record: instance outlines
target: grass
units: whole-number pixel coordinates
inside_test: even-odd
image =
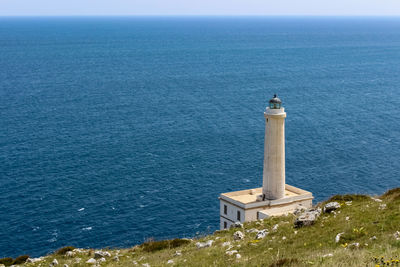
[[[295,229],[294,224],[295,216],[291,215],[279,217],[275,217],[261,221],[246,223],[241,231],[245,232],[245,239],[238,241],[233,241],[233,233],[239,229],[217,231],[211,235],[196,238],[192,240],[182,239],[150,241],[132,248],[122,249],[103,249],[113,255],[98,265],[103,266],[141,266],[146,263],[152,266],[286,266],[400,266],[400,241],[394,237],[394,233],[400,230],[400,187],[389,191],[380,197],[382,202],[376,201],[368,196],[362,195],[354,195],[334,196],[328,201],[335,200],[341,204],[341,208],[335,212],[327,214],[322,214],[314,225]],[[46,256],[42,261],[35,263],[29,263],[29,266],[49,266],[55,257],[62,267],[64,263],[70,266],[87,266],[86,261],[94,255],[94,250],[89,249],[73,250],[76,256],[68,257],[59,252]],[[245,231],[252,228],[260,229],[268,229],[270,233],[263,240],[255,240],[256,233],[249,233]],[[207,248],[197,249],[195,242],[205,242],[209,240],[214,240],[213,246]],[[231,255],[225,254],[229,246],[221,246],[225,242],[231,242],[232,249],[242,256],[238,259],[236,254]],[[335,243],[335,238],[338,233],[343,233],[339,242]],[[272,228],[278,223],[278,229],[272,232]],[[119,261],[112,260],[117,254]],[[77,264],[77,258],[82,259]],[[320,207],[326,203],[319,203]],[[167,264],[170,259],[173,263]],[[381,206],[386,203],[386,207]]]

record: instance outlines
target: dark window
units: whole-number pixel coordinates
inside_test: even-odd
[[[227,227],[227,223],[228,222],[224,221],[224,229],[228,228]]]
[[[224,214],[227,214],[227,207],[228,206],[224,205]]]
[[[237,211],[237,220],[240,221],[240,217],[241,217],[240,211]]]

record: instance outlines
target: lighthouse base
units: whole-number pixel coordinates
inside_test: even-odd
[[[311,208],[313,198],[312,193],[293,186],[285,184],[285,196],[282,198],[274,200],[262,200],[262,187],[258,188],[231,192],[221,194],[219,198],[220,202],[220,229],[226,229],[230,227],[230,225],[236,222],[245,222],[258,220],[267,218],[271,216],[278,216],[293,213],[298,207]]]

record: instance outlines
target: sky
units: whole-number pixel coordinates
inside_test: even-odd
[[[400,0],[0,0],[0,16],[38,16],[93,15],[293,15],[302,16],[306,15],[321,16],[329,15],[334,16],[400,16]]]

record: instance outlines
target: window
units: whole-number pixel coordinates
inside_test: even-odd
[[[226,216],[227,212],[227,205],[224,205],[224,213]]]
[[[237,211],[237,220],[240,221],[241,219],[240,220],[241,215],[240,211]]]
[[[228,222],[224,221],[224,229],[228,228],[227,227],[227,223]]]

